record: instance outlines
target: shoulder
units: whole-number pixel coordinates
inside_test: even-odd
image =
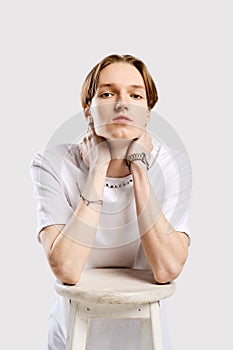
[[[173,168],[177,170],[183,168],[189,169],[190,172],[191,170],[191,164],[190,160],[186,151],[175,148],[172,147],[160,142],[154,142],[153,145],[154,147],[152,153],[152,164],[158,163],[162,168]]]
[[[163,143],[155,142],[153,150],[149,161],[150,165],[149,175],[151,180],[154,179],[157,181],[159,177],[166,183],[177,183],[177,184],[185,182],[189,186],[191,186],[192,180],[192,172],[191,163],[188,156],[187,152],[180,149],[173,148]]]
[[[33,167],[45,167],[52,166],[57,168],[61,168],[62,165],[66,162],[72,162],[76,163],[80,161],[79,146],[78,144],[58,144],[60,145],[51,146],[47,146],[43,148],[42,148],[35,152],[30,162],[30,166]]]

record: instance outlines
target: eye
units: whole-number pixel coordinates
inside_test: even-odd
[[[113,94],[109,92],[103,92],[105,93],[101,93],[100,96],[100,97],[105,98],[107,98],[113,96]]]
[[[142,99],[143,97],[141,95],[137,94],[132,94],[131,96],[135,99]]]

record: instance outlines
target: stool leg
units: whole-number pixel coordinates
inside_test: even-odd
[[[162,340],[162,336],[160,318],[160,308],[159,301],[148,305],[150,306],[150,318],[141,319],[142,340],[143,350],[163,350]]]
[[[67,333],[66,346],[66,350],[86,350],[87,344],[87,340],[89,324],[89,319],[87,318],[79,318],[78,306],[75,302],[71,301],[70,308],[68,324]]]

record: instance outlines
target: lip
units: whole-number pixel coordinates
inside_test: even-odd
[[[131,121],[133,120],[128,117],[124,115],[120,115],[116,117],[113,119],[113,122],[122,123],[133,122]]]

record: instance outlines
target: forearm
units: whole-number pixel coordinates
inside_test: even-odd
[[[131,162],[131,169],[134,180],[134,189],[139,230],[140,232],[141,240],[145,255],[157,281],[163,283],[173,280],[180,274],[187,257],[187,246],[181,236],[183,234],[175,231],[170,224],[162,212],[159,204],[148,179],[147,172],[144,166],[140,161]]]
[[[77,283],[78,280],[89,255],[94,242],[97,228],[99,224],[100,213],[101,207],[100,203],[91,203],[89,206],[85,201],[80,200],[78,205],[72,216],[55,240],[51,248],[49,259],[50,265],[55,275],[64,282],[72,284]],[[91,170],[88,175],[86,184],[82,194],[87,199],[96,201],[101,200],[103,195],[104,181],[106,176],[107,164],[101,171]]]

